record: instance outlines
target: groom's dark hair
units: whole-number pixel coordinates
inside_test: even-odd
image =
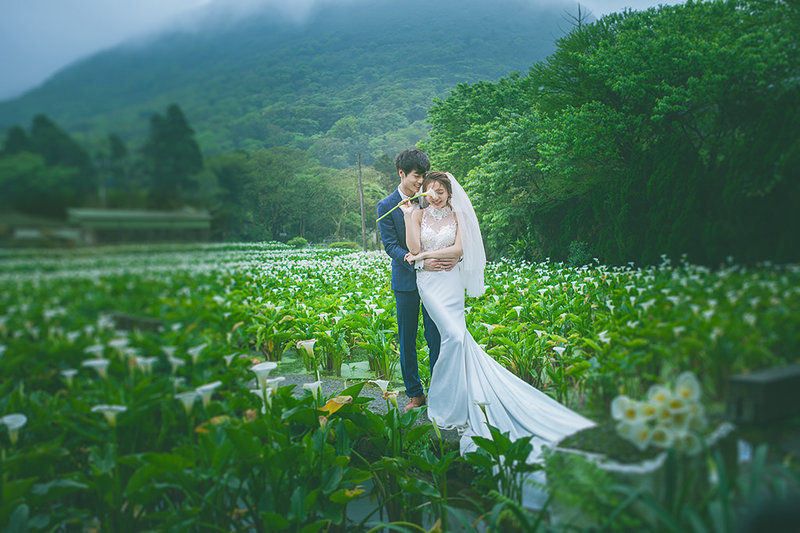
[[[429,171],[431,167],[430,161],[427,155],[422,151],[413,146],[399,153],[395,160],[397,171],[402,170],[407,174],[416,171],[423,175]]]

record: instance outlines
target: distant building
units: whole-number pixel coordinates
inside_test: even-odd
[[[207,241],[210,235],[211,215],[206,211],[189,210],[173,211],[164,211],[121,209],[69,208],[67,212],[67,220],[71,226],[78,229],[80,233],[80,242],[84,244],[103,244],[114,243],[149,242]]]
[[[81,239],[81,234],[79,229],[68,225],[64,220],[55,219],[16,212],[5,212],[0,214],[0,243],[11,243],[23,245],[58,244],[72,244],[79,243]]]

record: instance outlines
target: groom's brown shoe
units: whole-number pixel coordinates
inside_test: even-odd
[[[424,396],[411,397],[408,399],[408,403],[404,409],[404,413],[412,409],[425,405],[426,401],[426,397]]]

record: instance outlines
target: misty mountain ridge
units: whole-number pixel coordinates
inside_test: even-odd
[[[215,2],[167,33],[136,40],[91,56],[59,72],[41,86],[15,99],[0,103],[0,128],[7,129],[15,123],[26,127],[34,115],[42,112],[83,141],[102,138],[113,131],[129,142],[140,143],[147,133],[150,117],[175,102],[181,106],[197,134],[198,141],[206,154],[283,145],[307,149],[324,164],[341,167],[352,163],[356,152],[362,152],[367,162],[383,153],[393,153],[427,135],[424,118],[434,98],[447,96],[460,82],[493,81],[514,71],[524,72],[555,49],[554,41],[570,28],[564,15],[576,11],[574,3],[539,6],[524,0],[442,0],[438,2],[366,0],[337,5],[317,3],[304,20],[267,7],[242,16],[226,15]]]

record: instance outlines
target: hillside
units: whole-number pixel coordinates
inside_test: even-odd
[[[362,152],[367,163],[382,153],[393,153],[425,136],[428,126],[422,122],[434,98],[446,96],[458,83],[497,79],[515,70],[523,71],[555,50],[554,41],[568,26],[563,19],[571,4],[540,6],[521,0],[364,1],[319,7],[302,25],[265,11],[235,22],[220,23],[218,14],[206,13],[205,22],[193,23],[145,42],[131,43],[94,55],[56,74],[42,86],[14,100],[0,103],[0,128],[5,129],[15,124],[26,125],[36,113],[45,113],[71,133],[87,141],[114,131],[128,142],[140,142],[146,134],[150,115],[176,102],[183,108],[206,154],[281,145],[307,149],[324,164],[341,167],[351,164],[356,151]]]

